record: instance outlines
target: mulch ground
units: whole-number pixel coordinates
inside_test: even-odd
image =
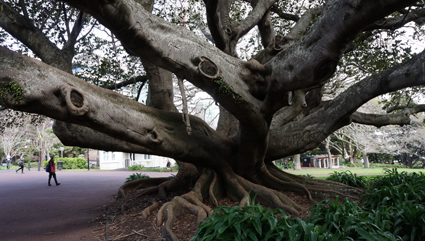
[[[161,206],[165,203],[171,200],[173,196],[165,198],[158,198],[156,194],[142,197],[137,197],[133,194],[129,193],[125,200],[119,199],[110,204],[102,207],[104,214],[92,221],[99,224],[93,232],[97,240],[121,240],[125,241],[148,240],[156,240],[160,241],[165,240],[162,235],[161,228],[156,225],[156,217],[158,210],[153,211],[144,221],[141,217],[142,212],[145,208],[151,206],[154,202],[158,202]],[[194,236],[198,226],[196,222],[197,217],[188,213],[176,217],[176,220],[173,226],[173,233],[182,241],[190,240]],[[313,206],[304,196],[289,192],[283,192],[306,210]],[[235,206],[239,204],[226,197],[219,200],[219,206]],[[299,216],[302,219],[306,219],[308,214],[306,212]],[[210,206],[207,202],[206,205]]]

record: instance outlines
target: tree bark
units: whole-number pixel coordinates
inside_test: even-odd
[[[364,164],[364,168],[370,168],[370,165],[367,152],[364,151],[362,155],[363,155]]]
[[[300,154],[296,154],[295,156],[294,154],[293,160],[294,166],[294,170],[301,170],[301,159],[300,161],[301,157],[300,159],[301,155]]]

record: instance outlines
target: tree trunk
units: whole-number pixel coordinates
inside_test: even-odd
[[[364,151],[362,155],[363,155],[364,164],[364,168],[370,168],[370,164],[368,158],[367,152]]]
[[[294,160],[293,159],[294,166],[294,170],[301,170],[301,165],[300,154],[296,154],[296,156],[295,154],[293,158]]]
[[[327,152],[328,158],[328,169],[331,169],[333,165],[332,161],[332,157],[330,149],[330,137],[329,135],[326,139],[325,146]]]

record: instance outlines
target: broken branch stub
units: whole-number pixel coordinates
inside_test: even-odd
[[[216,79],[220,77],[220,71],[217,65],[212,61],[208,58],[204,56],[201,56],[200,58],[201,60],[199,64],[198,63],[198,68],[202,75],[203,75],[208,78],[212,79]]]
[[[58,91],[62,97],[65,102],[68,109],[71,114],[75,116],[81,116],[85,114],[89,111],[89,106],[87,98],[85,98],[83,94],[75,88],[69,85],[62,85],[58,87]]]

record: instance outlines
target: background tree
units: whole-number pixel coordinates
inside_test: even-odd
[[[0,93],[2,106],[22,111],[38,113],[56,119],[54,132],[65,145],[88,147],[105,150],[156,154],[177,159],[179,163],[179,172],[175,178],[130,182],[120,188],[121,197],[136,190],[140,196],[155,193],[162,195],[182,190],[188,192],[163,205],[158,213],[158,223],[166,222],[163,232],[168,239],[176,239],[172,232],[173,217],[190,207],[200,220],[212,211],[202,203],[208,198],[214,205],[224,194],[244,205],[248,193],[255,194],[260,202],[296,215],[303,209],[280,191],[295,192],[313,203],[330,196],[355,197],[359,190],[323,180],[310,180],[283,172],[274,166],[273,161],[312,149],[321,143],[330,134],[352,122],[376,126],[410,124],[410,115],[425,110],[423,105],[406,105],[396,113],[386,114],[364,113],[356,111],[365,103],[378,96],[391,92],[395,96],[409,93],[412,87],[417,94],[424,82],[424,66],[425,54],[422,49],[414,49],[412,42],[423,39],[424,1],[403,0],[373,1],[333,0],[325,1],[239,1],[192,1],[181,5],[175,15],[163,14],[171,5],[157,1],[157,7],[150,1],[121,0],[105,1],[80,1],[66,0],[70,7],[60,2],[34,2],[32,6],[58,13],[57,17],[47,21],[53,28],[44,28],[42,10],[31,15],[32,8],[1,0],[0,26],[31,49],[44,63],[0,47]],[[180,84],[189,82],[212,96],[219,106],[220,112],[216,130],[210,128],[206,122],[189,114],[184,107],[183,114],[177,113],[173,100],[173,73]],[[106,27],[111,46],[103,49],[96,66],[91,66],[92,60],[79,67],[102,77],[97,79],[93,76],[80,74],[80,79],[72,75],[72,60],[75,55],[78,37],[85,25],[90,32],[89,21],[97,21]],[[114,82],[112,89],[128,80],[120,77],[127,71],[118,69],[126,55],[118,51],[119,46],[140,61],[133,69],[143,68],[149,81],[146,105],[134,101],[101,84],[110,80]],[[61,19],[70,24],[56,26],[55,19]],[[405,26],[415,31],[412,36],[405,35]],[[80,48],[89,56],[94,55],[89,49]],[[87,21],[86,13],[94,18]],[[34,16],[34,21],[24,21]],[[99,42],[102,47],[107,42]]]
[[[11,155],[9,156],[19,155],[19,152],[22,150],[24,141],[23,137],[24,135],[22,128],[15,127],[13,128],[6,128],[0,136],[0,143],[2,147],[3,152],[2,156],[5,155],[3,156]]]

